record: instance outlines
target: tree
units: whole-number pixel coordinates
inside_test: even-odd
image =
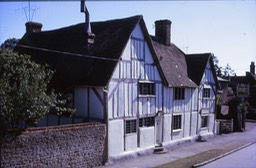
[[[49,67],[35,63],[36,62],[31,61],[30,56],[26,55],[21,55],[12,51],[11,49],[6,49],[0,48],[0,132],[1,136],[6,134],[8,130],[13,129],[18,129],[22,128],[26,124],[35,124],[50,112],[58,113],[59,115],[64,113],[68,115],[72,115],[76,110],[69,108],[65,108],[66,99],[60,99],[60,94],[55,93],[54,90],[49,90],[47,87],[54,73]]]
[[[15,38],[11,38],[6,40],[5,41],[1,46],[2,49],[13,49],[19,41],[19,40]]]
[[[219,65],[219,60],[218,59],[214,54],[213,57],[214,66],[217,76],[221,77],[219,76],[221,76],[222,67],[219,67],[218,63]]]
[[[230,76],[234,76],[235,74],[235,73],[234,71],[228,63],[225,67],[226,68],[222,68],[220,65],[219,67],[219,61],[217,57],[215,56],[213,56],[214,67],[217,75],[219,77],[225,78],[229,78]]]
[[[235,75],[234,71],[228,63],[223,70],[223,76],[226,77],[234,76]]]

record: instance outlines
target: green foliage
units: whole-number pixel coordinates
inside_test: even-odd
[[[13,49],[15,47],[19,40],[15,38],[9,38],[11,39],[7,39],[1,46],[1,48],[6,49]]]
[[[12,129],[20,128],[24,123],[29,124],[35,124],[50,112],[56,113],[59,115],[63,114],[71,115],[75,112],[74,109],[65,108],[66,99],[60,99],[60,94],[56,94],[53,90],[49,91],[47,87],[54,73],[49,67],[37,64],[30,60],[30,56],[26,55],[20,55],[16,53],[9,49],[0,48],[0,125],[1,129],[0,134],[7,130]]]

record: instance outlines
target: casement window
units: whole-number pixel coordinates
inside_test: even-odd
[[[208,116],[202,116],[201,119],[201,128],[208,127]]]
[[[210,88],[204,88],[203,91],[203,98],[210,98]]]
[[[128,134],[132,133],[136,133],[136,119],[132,120],[126,120],[125,123],[125,133]]]
[[[140,118],[139,121],[139,127],[148,127],[156,125],[155,124],[155,118],[153,117],[147,117],[145,118]]]
[[[157,94],[155,92],[155,86],[156,88],[155,83],[141,82],[139,82],[139,95],[153,95]]]
[[[185,88],[181,88],[177,87],[175,88],[174,89],[174,100],[184,100],[185,98]]]
[[[142,39],[137,38],[133,37],[131,39],[131,47],[132,45],[131,49],[132,59],[141,60],[139,61],[144,61],[145,57],[144,59],[145,55],[145,41]]]
[[[173,130],[176,130],[181,129],[182,123],[182,115],[174,115],[173,117],[172,124]]]

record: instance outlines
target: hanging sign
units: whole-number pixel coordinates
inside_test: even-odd
[[[237,87],[237,97],[239,97],[244,98],[249,96],[249,85],[242,84],[238,84]]]

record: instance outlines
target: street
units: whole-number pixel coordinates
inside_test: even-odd
[[[206,165],[202,166],[202,168],[255,168],[256,166],[256,143],[253,144],[235,152],[217,160]]]

